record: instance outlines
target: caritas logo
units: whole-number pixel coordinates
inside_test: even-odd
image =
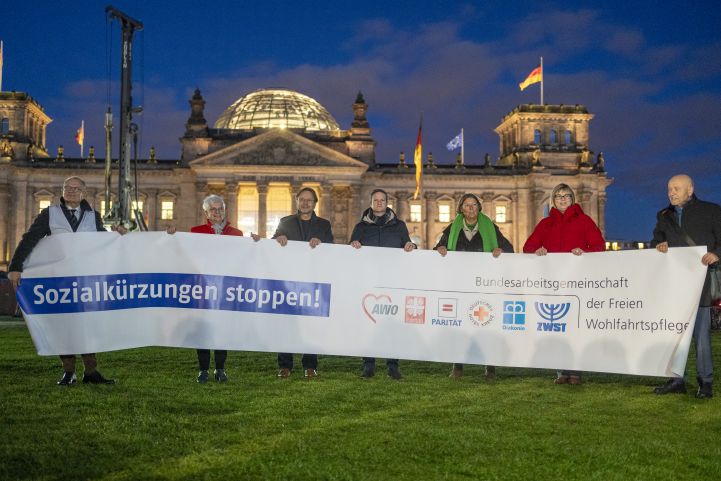
[[[405,301],[405,323],[416,324],[425,324],[426,302],[426,298],[418,296],[406,296]]]
[[[390,296],[386,294],[366,294],[362,300],[362,309],[366,316],[374,323],[385,320],[393,320],[398,318],[399,306],[394,304]]]

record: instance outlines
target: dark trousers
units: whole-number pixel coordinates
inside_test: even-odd
[[[97,362],[96,356],[93,352],[81,355],[85,369],[85,374],[92,374],[96,370]],[[76,360],[76,355],[61,355],[60,357],[63,367],[64,371],[69,372],[75,372]]]
[[[292,370],[293,368],[293,353],[278,353],[277,359],[278,361],[278,367],[281,369],[286,368]],[[318,365],[318,354],[303,354],[301,360],[302,365],[303,369],[317,369]]]
[[[210,350],[206,349],[198,349],[197,353],[200,370],[209,370],[210,362]],[[227,356],[228,350],[215,350],[215,369],[224,369],[224,367]]]
[[[375,365],[376,360],[375,358],[367,357],[363,357],[363,361],[365,365],[366,364]],[[398,366],[399,364],[399,360],[397,359],[386,359],[386,362],[387,366],[395,365]]]

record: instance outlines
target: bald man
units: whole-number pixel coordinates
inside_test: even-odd
[[[687,174],[674,175],[668,182],[668,197],[671,204],[657,214],[657,223],[653,233],[652,247],[664,254],[672,247],[705,246],[708,251],[698,260],[705,265],[719,268],[719,259],[721,255],[721,206],[700,200],[695,196],[693,180]],[[711,305],[715,300],[711,298],[708,271],[699,304],[694,330],[694,337],[697,355],[696,361],[699,387],[696,394],[696,398],[709,398],[713,396],[712,389],[713,369],[710,338]],[[686,393],[685,377],[669,378],[665,384],[654,389],[655,394]]]

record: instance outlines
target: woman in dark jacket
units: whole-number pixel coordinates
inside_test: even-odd
[[[503,252],[513,253],[513,246],[502,234],[496,225],[486,215],[481,212],[481,203],[479,198],[473,194],[467,193],[461,199],[457,208],[457,215],[454,221],[445,228],[439,241],[435,248],[444,258],[448,251],[487,252],[492,253],[493,257],[498,257]],[[463,373],[463,364],[457,363],[453,365],[450,377],[455,378],[461,377]],[[495,366],[485,366],[485,377],[490,380],[495,379]]]
[[[571,188],[567,185],[562,183],[557,185],[553,190],[551,196],[551,209],[548,216],[540,221],[526,242],[523,249],[524,253],[534,253],[541,256],[551,253],[571,252],[575,255],[581,255],[585,252],[598,252],[605,251],[605,242],[599,229],[593,220],[585,214],[579,205],[575,203],[575,196]],[[557,373],[556,384],[581,384],[581,373],[577,371],[563,370]]]
[[[361,220],[355,227],[352,233],[350,245],[357,249],[363,246],[402,248],[407,252],[411,251],[417,247],[410,239],[406,224],[398,218],[394,211],[387,206],[387,193],[381,189],[376,189],[371,194],[371,206],[363,212]],[[363,357],[364,366],[361,376],[366,379],[375,376],[375,358]],[[388,374],[392,379],[401,379],[398,359],[386,359]]]

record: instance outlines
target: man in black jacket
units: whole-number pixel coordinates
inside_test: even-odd
[[[318,198],[316,193],[312,188],[306,187],[300,190],[296,196],[297,206],[297,213],[281,219],[273,237],[282,246],[287,245],[288,241],[297,241],[308,242],[312,249],[322,243],[333,243],[333,237],[330,222],[317,216],[314,211]],[[318,358],[317,354],[303,354],[301,361],[304,371],[304,377],[309,379],[317,376]],[[278,365],[279,369],[278,378],[288,378],[293,368],[293,353],[278,353]],[[258,240],[257,236],[253,236],[254,240]]]
[[[59,204],[50,206],[42,210],[23,237],[16,249],[10,264],[8,277],[16,289],[19,285],[22,274],[24,262],[42,238],[51,235],[56,235],[79,232],[106,231],[99,213],[93,209],[83,197],[85,190],[85,184],[83,180],[74,176],[66,179],[63,184],[63,194]],[[105,378],[96,368],[97,362],[95,353],[84,353],[82,357],[85,369],[82,383],[103,384],[115,384],[114,380]],[[64,374],[57,384],[61,386],[69,386],[75,384],[77,379],[75,374],[76,354],[60,355],[64,370]],[[123,235],[126,231],[122,226],[115,229]]]
[[[653,235],[652,247],[665,254],[669,247],[704,246],[709,250],[699,260],[706,266],[718,265],[721,254],[721,206],[697,199],[694,193],[694,183],[688,175],[676,175],[668,181],[668,196],[671,204],[657,214],[657,222]],[[712,362],[710,336],[710,307],[714,300],[710,298],[709,285],[709,276],[708,271],[699,304],[694,330],[697,355],[696,361],[699,387],[695,397],[708,398],[712,397],[713,366]],[[686,393],[685,379],[682,377],[671,378],[663,385],[654,389],[655,394]]]
[[[394,211],[387,206],[387,193],[381,189],[376,189],[371,194],[371,206],[363,212],[361,220],[355,227],[352,233],[350,245],[357,249],[363,246],[402,248],[408,253],[418,247],[411,241],[406,224],[398,218]],[[363,357],[364,366],[361,376],[366,379],[375,376],[375,358]],[[401,378],[398,359],[386,359],[388,374],[391,378],[396,380]]]

